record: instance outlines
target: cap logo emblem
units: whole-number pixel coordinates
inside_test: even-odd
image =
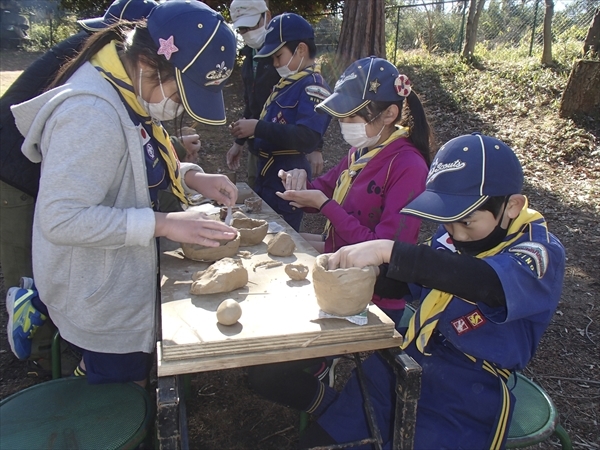
[[[274,27],[270,27],[266,29],[266,34],[268,34],[273,31],[274,31],[275,28]]]
[[[376,80],[370,82],[370,86],[369,91],[371,91],[375,93],[377,93],[377,91],[378,87],[382,84],[379,83],[377,79],[374,79]]]
[[[427,184],[435,180],[439,175],[443,173],[457,171],[463,169],[467,164],[459,159],[458,159],[453,162],[447,163],[439,163],[438,161],[434,161],[431,166],[426,182]]]
[[[411,83],[408,77],[404,74],[400,74],[394,81],[394,86],[396,91],[399,96],[406,97],[411,93]]]
[[[157,52],[158,55],[164,55],[167,60],[171,60],[170,59],[173,53],[174,53],[180,50],[175,46],[174,41],[174,37],[172,34],[167,40],[159,38],[159,48]]]
[[[335,90],[337,90],[347,81],[357,78],[356,72],[355,74],[354,72],[345,76],[344,73],[336,83],[334,89]]]
[[[216,69],[211,71],[206,74],[206,79],[211,80],[205,84],[205,86],[214,85],[219,85],[224,81],[231,75],[232,69],[228,69],[224,61],[221,63],[216,65]]]

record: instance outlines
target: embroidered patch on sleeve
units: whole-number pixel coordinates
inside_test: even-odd
[[[454,320],[451,323],[456,332],[459,336],[467,332],[472,330],[472,328],[469,323],[464,316],[459,318]]]
[[[305,92],[311,97],[313,97],[317,99],[319,99],[319,101],[325,100],[326,98],[330,96],[330,93],[325,87],[317,85],[310,85],[305,88]]]
[[[468,320],[470,324],[473,328],[477,328],[485,324],[486,320],[483,315],[480,311],[477,310],[467,315],[466,318]]]
[[[542,244],[535,242],[526,242],[516,245],[508,250],[523,263],[540,279],[545,275],[548,265],[548,253],[546,248]]]

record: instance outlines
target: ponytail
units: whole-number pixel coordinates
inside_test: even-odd
[[[434,140],[432,129],[428,121],[422,104],[417,94],[413,90],[406,98],[412,120],[412,124],[411,128],[410,139],[426,161],[428,167],[430,166],[432,158],[432,147]]]

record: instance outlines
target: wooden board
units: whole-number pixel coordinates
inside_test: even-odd
[[[166,375],[249,365],[256,361],[270,362],[389,347],[399,344],[399,335],[395,332],[393,322],[377,307],[370,305],[367,325],[359,326],[342,319],[318,319],[318,308],[310,275],[304,281],[292,281],[284,271],[284,265],[290,263],[304,263],[312,272],[316,251],[265,204],[261,213],[247,215],[283,225],[293,238],[298,248],[291,257],[272,257],[267,254],[267,242],[274,236],[270,233],[260,245],[239,248],[253,253],[251,258],[241,260],[248,271],[249,279],[247,286],[229,293],[202,295],[189,294],[192,274],[208,267],[208,263],[193,261],[184,257],[179,245],[168,241],[161,241],[162,341],[159,345],[159,376]],[[243,312],[240,321],[230,327],[217,324],[215,312],[219,304],[228,297],[240,302]],[[257,263],[270,260],[281,261],[283,265],[272,268],[255,268]]]

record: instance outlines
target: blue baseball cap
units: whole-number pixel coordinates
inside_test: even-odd
[[[195,0],[171,0],[157,6],[147,18],[147,28],[158,49],[157,53],[164,56],[175,68],[175,77],[184,108],[193,119],[204,124],[215,125],[225,124],[226,118],[222,92],[224,82],[231,74],[236,54],[236,42],[234,34],[228,26],[222,16],[202,2]]]
[[[326,113],[334,117],[341,118],[351,116],[366,106],[372,101],[395,102],[402,100],[410,94],[411,90],[410,81],[406,75],[402,75],[394,65],[388,61],[374,56],[370,56],[354,62],[345,70],[336,83],[333,94],[315,107],[317,111]]]
[[[302,17],[293,13],[284,13],[273,18],[269,23],[267,27],[267,32],[263,46],[254,58],[268,57],[274,54],[288,42],[301,40],[314,39],[314,31],[311,25]]]
[[[158,4],[155,0],[115,0],[106,11],[103,17],[78,20],[77,23],[86,30],[94,32],[99,31],[121,20],[132,21],[138,21],[146,18],[149,14]]]
[[[457,221],[469,215],[479,208],[491,197],[512,195],[521,193],[524,179],[521,165],[513,150],[500,140],[477,133],[460,136],[449,141],[439,150],[432,163],[426,182],[426,190],[401,210],[401,213],[417,216],[436,222],[446,223]]]

